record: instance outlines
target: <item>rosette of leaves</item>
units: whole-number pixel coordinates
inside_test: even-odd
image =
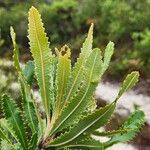
[[[54,55],[49,47],[49,43],[43,25],[40,15],[36,8],[32,7],[29,11],[28,37],[31,51],[34,61],[28,61],[23,69],[19,63],[19,53],[16,42],[16,36],[12,27],[11,30],[11,34],[14,50],[13,60],[18,73],[18,81],[20,85],[20,89],[22,94],[22,98],[19,105],[9,96],[6,94],[3,95],[1,101],[3,116],[0,120],[0,146],[2,150],[17,150],[52,149],[86,149],[97,150],[104,149],[119,142],[126,142],[134,138],[137,133],[138,133],[144,122],[144,115],[142,111],[138,110],[132,114],[126,122],[118,130],[106,132],[99,132],[98,129],[104,126],[110,120],[118,101],[122,94],[131,88],[138,80],[139,74],[135,71],[127,75],[116,98],[111,103],[104,107],[97,109],[94,99],[93,94],[102,76],[108,67],[112,55],[114,50],[114,44],[111,42],[108,43],[103,56],[99,48],[92,48],[93,34],[93,24],[91,25],[86,39],[82,46],[80,55],[73,67],[71,65],[71,51],[69,47],[65,45],[60,50],[56,49],[56,56]],[[32,86],[34,75],[38,84],[42,102],[45,112],[44,116],[41,115],[39,109],[36,104],[36,100],[32,97]],[[92,135],[100,136],[106,136],[111,137],[109,141],[103,142],[95,140]]]

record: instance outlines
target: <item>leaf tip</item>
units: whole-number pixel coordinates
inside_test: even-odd
[[[140,75],[139,71],[132,71],[131,74],[133,74],[138,77],[140,76]]]
[[[91,23],[88,33],[88,36],[93,36],[94,23]]]
[[[33,6],[32,5],[29,11],[39,11]]]
[[[13,42],[15,41],[16,37],[16,35],[13,27],[11,25],[10,27],[10,35]]]
[[[30,16],[30,15],[36,13],[34,14],[39,14],[39,12],[33,5],[29,10],[29,18]]]
[[[114,50],[114,42],[110,41],[109,40],[108,47],[109,47]]]

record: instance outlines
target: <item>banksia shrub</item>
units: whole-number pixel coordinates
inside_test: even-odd
[[[122,94],[134,86],[138,80],[139,74],[135,71],[129,74],[125,79],[116,98],[109,104],[104,107],[97,109],[94,99],[93,94],[103,75],[109,65],[110,60],[114,50],[114,45],[111,41],[107,45],[103,56],[100,49],[92,47],[93,35],[93,23],[90,28],[87,37],[84,42],[79,57],[73,67],[71,65],[71,50],[67,45],[63,46],[60,50],[56,49],[56,54],[53,54],[49,46],[48,38],[47,38],[40,15],[36,8],[32,7],[30,8],[29,13],[28,35],[30,48],[32,55],[34,61],[30,61],[25,64],[25,67],[22,67],[19,62],[19,51],[16,42],[16,34],[11,26],[11,35],[14,48],[14,53],[13,58],[14,64],[18,73],[18,81],[22,95],[19,105],[7,94],[3,94],[1,101],[3,117],[0,120],[0,135],[1,149],[6,150],[23,150],[46,149],[52,150],[53,149],[86,149],[96,150],[105,149],[110,146],[119,142],[126,142],[134,138],[137,133],[138,133],[144,122],[144,115],[142,111],[136,110],[118,130],[101,132],[98,130],[109,122],[114,111],[117,103]],[[38,84],[41,97],[41,101],[43,106],[45,115],[41,115],[41,113],[32,94],[33,77],[35,78]],[[107,142],[103,142],[95,140],[92,135],[99,136],[97,137],[106,136],[111,137]]]

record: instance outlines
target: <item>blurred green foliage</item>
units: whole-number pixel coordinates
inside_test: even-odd
[[[118,67],[113,68],[112,73],[121,72],[137,69],[141,70],[141,68],[147,72],[150,68],[150,20],[149,22],[150,14],[150,1],[148,0],[41,0],[6,0],[0,3],[0,21],[1,38],[4,42],[1,49],[1,54],[10,44],[9,30],[10,26],[14,27],[17,33],[17,39],[19,44],[25,49],[28,47],[28,41],[26,37],[27,17],[27,12],[31,5],[36,6],[40,11],[43,17],[44,24],[48,34],[52,38],[50,39],[52,47],[55,47],[54,43],[57,45],[62,45],[68,42],[72,49],[77,50],[73,52],[74,58],[78,54],[80,45],[83,41],[84,36],[82,36],[87,30],[91,22],[94,22],[95,26],[95,30],[94,34],[95,38],[94,43],[102,48],[109,40],[116,42],[116,52],[114,56],[114,60],[112,65],[114,64]]]
[[[137,32],[133,34],[133,38],[135,42],[134,43],[134,47],[137,49],[138,53],[138,57],[142,59],[140,60],[142,60],[144,64],[143,65],[148,69],[150,69],[150,29],[145,29],[145,30],[141,32]]]

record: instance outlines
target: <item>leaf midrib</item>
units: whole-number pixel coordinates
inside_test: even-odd
[[[29,102],[27,105],[29,112],[30,122],[31,120],[32,127],[34,131],[32,132],[35,132],[36,131],[33,119],[32,118],[30,109]]]
[[[79,57],[81,58],[78,59],[85,59],[85,60],[81,61],[82,62],[80,66],[80,69],[78,71],[77,76],[76,76],[74,81],[72,85],[70,90],[69,91],[69,92],[65,101],[65,105],[66,103],[69,99],[72,91],[74,87],[80,73],[81,71],[82,73],[81,69],[82,69],[84,64],[86,61],[86,60],[86,58]],[[87,38],[87,39],[84,44],[87,45],[85,44],[90,43],[91,39],[90,40],[89,34]],[[90,48],[86,48],[91,46],[88,45],[87,47],[82,46],[84,47],[81,49],[85,50],[83,49],[88,49]],[[88,54],[86,53],[87,54],[81,53],[82,56],[83,54],[86,55]],[[83,52],[84,52],[85,51],[83,51]],[[78,62],[77,61],[77,63],[78,63]]]
[[[58,105],[57,103],[58,107],[57,105],[58,110],[55,110],[59,112],[56,113],[59,113],[60,106],[61,104],[61,98],[63,94],[64,86],[63,87],[64,83],[65,75],[64,77],[65,73],[64,66],[64,59],[63,61],[63,65],[62,69],[63,67],[62,71],[63,69],[62,74],[62,78],[61,82],[62,80],[61,87],[62,87],[60,91],[61,91],[59,96],[58,99]]]
[[[31,124],[34,131],[35,132],[36,131],[33,119],[32,118],[31,112],[30,109],[30,105],[27,99],[30,98],[28,99],[32,98],[30,96],[25,94],[25,96],[26,100],[25,100],[27,104],[27,107],[28,111]],[[22,78],[22,80],[25,82],[23,83],[24,87],[25,93],[29,93],[29,91],[28,86],[29,86],[26,82],[23,76],[21,74]],[[22,92],[22,94],[23,94],[23,93]],[[29,97],[28,98],[28,96],[29,96]]]
[[[45,73],[43,59],[42,49],[40,43],[38,36],[37,29],[36,27],[38,26],[36,26],[35,15],[33,11],[33,23],[35,28],[34,28],[35,30],[35,34],[37,42],[40,52],[40,59],[42,70],[42,80],[44,95],[44,102],[45,108],[48,114],[49,111],[48,106],[46,102],[48,101],[47,96],[46,88],[45,85],[46,87],[45,80]],[[46,115],[49,116],[49,114]]]
[[[82,63],[79,70],[78,71],[78,72],[72,85],[70,90],[69,91],[69,92],[65,101],[66,102],[68,101],[72,91],[75,85],[81,71],[83,64],[84,63]],[[65,104],[66,104],[67,103],[65,103]]]

